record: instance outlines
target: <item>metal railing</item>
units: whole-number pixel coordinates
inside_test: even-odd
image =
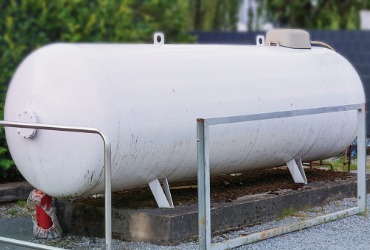
[[[198,205],[199,211],[198,215],[199,245],[200,249],[228,249],[250,243],[295,231],[337,219],[363,212],[366,210],[366,148],[365,144],[366,136],[366,115],[365,104],[354,104],[352,105],[347,105],[309,109],[287,111],[266,113],[203,119],[199,117],[196,121],[197,125],[197,142],[198,186]],[[225,242],[214,244],[211,243],[211,226],[210,193],[210,172],[209,149],[209,127],[215,125],[244,122],[265,120],[310,115],[348,111],[357,110],[358,127],[357,129],[358,151],[357,191],[358,207],[348,209],[291,224],[286,226],[276,228],[225,241]]]
[[[100,135],[104,143],[104,169],[105,191],[105,245],[106,249],[110,250],[112,243],[112,228],[111,189],[111,145],[109,139],[105,133],[99,129],[84,127],[64,126],[60,125],[40,124],[28,123],[14,122],[4,121],[0,121],[0,126],[9,127],[35,129],[58,131],[71,132],[81,133],[96,134]],[[21,246],[24,246],[37,249],[61,249],[53,247],[29,242],[25,241],[16,240],[16,239],[0,237],[0,242]]]

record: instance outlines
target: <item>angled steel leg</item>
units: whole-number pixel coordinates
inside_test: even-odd
[[[172,198],[170,191],[167,179],[162,179],[161,181],[163,185],[163,188],[162,186],[159,179],[155,179],[149,183],[149,186],[154,197],[159,208],[174,208]]]

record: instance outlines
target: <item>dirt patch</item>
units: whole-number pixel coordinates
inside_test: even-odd
[[[211,203],[229,202],[243,196],[248,195],[268,192],[274,195],[276,191],[286,189],[297,190],[303,188],[304,184],[295,184],[287,168],[285,167],[271,169],[250,171],[241,174],[233,175],[222,175],[211,178]],[[152,194],[148,187],[143,187],[114,193],[112,197],[112,203],[113,207],[128,208],[153,208],[157,207],[156,203]],[[171,183],[171,192],[175,206],[197,203],[197,179]],[[305,169],[308,182],[333,181],[340,179],[346,179],[351,176],[349,173],[318,169]],[[99,206],[104,206],[104,198],[86,198],[77,200],[77,202]]]

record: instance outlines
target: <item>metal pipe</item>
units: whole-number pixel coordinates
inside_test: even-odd
[[[284,226],[267,230],[260,232],[254,233],[249,235],[226,241],[227,242],[213,244],[211,249],[231,249],[235,247],[259,241],[281,235],[295,231],[301,230],[310,227],[328,222],[339,219],[349,216],[354,215],[360,212],[360,209],[357,207],[348,209],[325,215],[316,217],[316,218],[301,221]]]
[[[265,239],[304,228],[322,223],[347,216],[366,211],[366,149],[365,145],[366,133],[366,119],[365,104],[355,104],[317,108],[274,112],[235,116],[210,118],[205,119],[203,118],[197,118],[198,172],[198,195],[199,217],[198,225],[199,229],[199,243],[200,249],[213,249],[211,242],[211,234],[210,195],[209,191],[210,187],[210,177],[209,154],[208,148],[209,144],[208,132],[209,126],[214,125],[262,120],[310,115],[339,112],[354,110],[358,110],[358,165],[358,207],[345,210],[335,213],[322,216],[309,220],[286,226],[281,228],[277,228],[243,237],[216,244],[216,249],[226,249],[250,243],[254,241]],[[272,235],[267,238],[266,235]]]
[[[208,126],[203,119],[197,119],[197,156],[198,166],[205,166],[203,167],[198,167],[198,224],[200,248],[203,249],[209,249],[211,246],[211,232],[206,228],[211,228],[210,213],[210,181],[209,158],[208,135]]]
[[[336,50],[331,46],[323,42],[319,41],[310,41],[310,44],[313,45],[319,45],[327,48],[334,51]]]
[[[111,197],[112,193],[111,188],[112,188],[111,179],[111,146],[107,136],[103,136],[105,137],[102,137],[104,141],[104,160],[105,187],[105,230],[106,250],[110,250],[112,246],[112,206]]]
[[[39,244],[26,241],[16,240],[16,239],[0,237],[0,242],[6,243],[19,246],[26,247],[34,249],[38,249],[53,250],[59,250],[64,248],[58,248],[56,247]]]
[[[279,118],[283,118],[300,116],[320,114],[326,113],[339,112],[347,111],[351,110],[362,109],[363,104],[352,104],[348,105],[334,106],[309,109],[292,110],[288,111],[283,111],[264,113],[244,115],[234,116],[223,117],[211,118],[204,119],[207,124],[212,125],[216,125],[228,123],[235,123],[251,121],[262,120],[266,120]]]
[[[44,124],[24,123],[20,122],[0,121],[0,126],[7,127],[26,128],[57,131],[74,132],[83,133],[98,134],[102,139],[104,143],[104,162],[105,184],[105,225],[106,249],[111,250],[112,234],[111,213],[112,215],[111,206],[111,145],[109,139],[104,132],[98,129],[94,128],[82,127],[66,126],[58,125]],[[30,243],[24,241],[23,246],[29,246],[26,244]],[[0,241],[5,242],[4,239],[9,239],[1,237]],[[15,240],[9,238],[10,242],[14,242]],[[29,244],[34,244],[33,242]]]
[[[358,183],[357,188],[358,207],[360,208],[360,212],[365,212],[366,208],[366,114],[365,105],[360,109],[358,109],[358,118],[357,141],[357,179]]]

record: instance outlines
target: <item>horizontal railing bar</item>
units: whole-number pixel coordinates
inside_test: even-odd
[[[215,125],[231,123],[236,123],[249,121],[264,120],[280,118],[296,117],[298,116],[311,115],[327,113],[340,112],[353,110],[357,110],[363,108],[364,104],[349,104],[351,105],[346,105],[327,107],[308,109],[292,110],[288,111],[274,112],[255,114],[235,116],[222,117],[210,118],[201,118],[197,120],[203,120],[209,125]]]
[[[76,132],[89,133],[93,133],[101,135],[102,137],[106,137],[105,136],[103,132],[99,130],[94,128],[84,127],[65,126],[61,125],[41,124],[28,123],[18,122],[4,121],[0,121],[0,126],[10,127],[21,128],[40,129],[44,130],[63,131]]]
[[[60,250],[65,248],[59,248],[51,246],[34,243],[26,241],[16,240],[16,239],[0,237],[0,243],[6,243],[19,246],[26,247],[34,249],[51,250]]]

